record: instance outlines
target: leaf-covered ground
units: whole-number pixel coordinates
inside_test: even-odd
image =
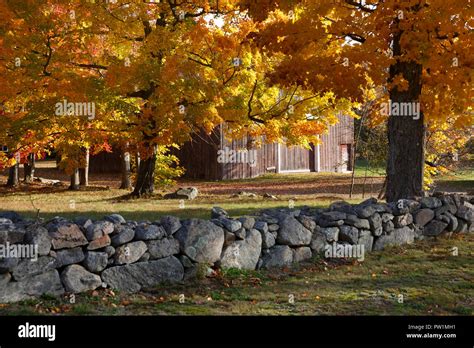
[[[412,245],[392,248],[383,252],[370,253],[362,263],[352,260],[341,260],[329,262],[319,258],[290,269],[269,271],[247,271],[229,270],[217,273],[213,277],[198,280],[186,285],[165,285],[137,294],[127,295],[105,289],[75,296],[75,303],[71,304],[71,297],[66,295],[58,299],[45,297],[20,303],[0,306],[0,315],[33,315],[37,314],[68,315],[363,315],[474,315],[474,236],[470,234],[431,241],[422,241]],[[458,248],[458,256],[453,255],[453,248]]]

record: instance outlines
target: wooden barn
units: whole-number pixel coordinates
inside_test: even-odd
[[[354,139],[354,120],[347,116],[342,116],[338,124],[330,128],[329,133],[322,136],[320,145],[313,146],[309,149],[295,146],[291,147],[276,143],[263,145],[258,148],[253,148],[251,138],[229,141],[223,135],[223,126],[218,127],[211,135],[197,135],[189,142],[184,145],[176,154],[180,161],[180,165],[187,169],[184,177],[196,179],[222,180],[252,178],[267,173],[333,172],[346,172],[351,171],[353,145]]]
[[[223,126],[218,126],[211,135],[201,134],[194,136],[192,140],[173,153],[180,159],[180,165],[186,169],[184,177],[193,179],[222,180],[252,178],[267,173],[334,172],[347,172],[351,170],[354,135],[354,122],[352,118],[347,116],[342,116],[338,124],[331,127],[328,134],[322,135],[321,139],[322,143],[307,149],[295,146],[291,147],[279,143],[266,144],[254,149],[251,138],[229,141],[223,135]],[[121,168],[120,154],[115,151],[111,153],[103,152],[90,158],[90,173],[120,172]]]

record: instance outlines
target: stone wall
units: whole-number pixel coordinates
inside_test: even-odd
[[[409,244],[419,239],[436,237],[448,233],[472,233],[474,229],[474,199],[470,196],[455,194],[440,194],[436,196],[385,204],[371,198],[355,206],[344,202],[335,202],[326,209],[311,208],[266,210],[254,215],[231,219],[223,209],[216,207],[211,210],[211,220],[189,219],[185,220],[170,216],[163,217],[158,221],[127,221],[119,214],[112,214],[99,221],[81,218],[70,221],[60,217],[41,223],[25,219],[13,212],[0,212],[0,303],[17,301],[47,294],[79,293],[102,287],[108,287],[131,293],[162,283],[188,281],[203,269],[211,271],[211,267],[250,269],[264,269],[287,266],[309,259],[316,254],[328,257],[362,257],[365,252],[382,250],[389,245]]]

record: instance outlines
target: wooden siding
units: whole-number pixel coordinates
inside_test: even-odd
[[[354,140],[354,122],[352,118],[348,116],[339,116],[340,122],[334,126],[329,128],[329,133],[321,136],[320,153],[320,171],[325,172],[336,172],[341,171],[342,159],[343,158],[341,145],[352,145]],[[349,151],[352,151],[352,146],[348,146]],[[352,158],[350,153],[349,160]]]

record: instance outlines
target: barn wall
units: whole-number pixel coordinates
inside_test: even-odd
[[[89,172],[98,174],[101,173],[117,173],[121,172],[121,162],[120,153],[118,149],[113,149],[113,152],[101,152],[95,155],[90,155],[89,162]]]
[[[321,139],[322,143],[319,150],[320,154],[320,170],[324,172],[336,172],[341,170],[342,160],[343,157],[341,145],[351,145],[347,148],[352,152],[352,145],[354,141],[354,123],[353,118],[346,116],[339,116],[340,122],[336,125],[329,128],[329,133],[322,136]],[[352,157],[349,156],[349,163]],[[349,165],[349,169],[351,169]]]

